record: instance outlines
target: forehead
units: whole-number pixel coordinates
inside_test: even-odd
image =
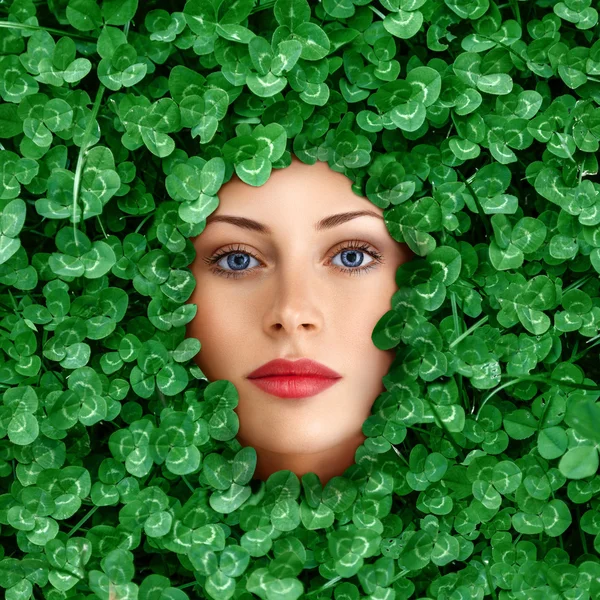
[[[234,173],[230,181],[224,184],[217,194],[220,203],[214,214],[238,214],[242,216],[250,216],[254,214],[309,215],[313,217],[322,216],[344,211],[369,209],[383,216],[383,211],[366,198],[358,195],[351,189],[352,181],[343,174],[332,170],[326,162],[318,161],[311,165],[303,163],[293,156],[291,165],[282,169],[273,169],[269,178],[263,186],[252,186],[244,182]]]

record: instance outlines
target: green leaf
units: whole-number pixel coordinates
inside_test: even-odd
[[[175,395],[182,391],[188,385],[188,378],[186,370],[178,364],[170,364],[164,366],[156,375],[156,382],[158,387],[165,395],[170,396]]]
[[[127,22],[132,20],[138,8],[138,0],[103,0],[102,5],[102,15],[107,25],[125,25]]]
[[[505,95],[511,93],[513,86],[513,82],[511,76],[505,73],[493,73],[488,75],[481,75],[477,80],[477,87],[480,91],[491,94],[500,95]]]
[[[25,412],[18,414],[14,415],[7,427],[8,435],[11,442],[22,446],[30,444],[39,436],[39,425],[37,420],[33,414]]]
[[[100,27],[102,23],[102,18],[100,8],[94,0],[69,0],[66,10],[66,16],[70,24],[76,29],[80,31],[89,31]]]
[[[199,36],[210,38],[215,35],[217,20],[216,14],[214,6],[201,0],[187,0],[183,10],[186,22],[193,33]]]
[[[523,251],[515,244],[510,243],[507,248],[504,249],[499,247],[495,240],[491,240],[489,248],[489,258],[494,268],[501,271],[511,269],[518,269],[523,263],[524,258]]]
[[[558,467],[561,473],[566,477],[570,479],[581,479],[595,475],[598,469],[599,463],[598,451],[596,447],[588,445],[582,445],[569,449],[562,457],[559,463]]]
[[[553,499],[544,506],[541,516],[546,533],[552,537],[557,537],[566,531],[572,523],[572,516],[566,503],[559,499]]]
[[[596,443],[600,443],[600,431],[598,427],[600,424],[600,406],[591,399],[579,394],[572,394],[569,399],[566,412],[564,419],[567,424],[572,427],[582,436]]]
[[[17,108],[14,104],[0,104],[0,138],[12,138],[23,132],[23,125],[22,120],[18,117]]]
[[[407,39],[413,37],[419,30],[423,22],[423,15],[419,10],[411,12],[399,8],[397,12],[386,15],[383,24],[386,30],[393,35],[402,39]]]

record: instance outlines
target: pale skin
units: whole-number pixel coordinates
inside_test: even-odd
[[[219,206],[208,219],[206,229],[192,240],[197,254],[190,267],[196,279],[196,288],[187,303],[198,304],[197,316],[186,326],[186,335],[201,340],[201,351],[193,358],[210,382],[225,379],[234,383],[240,398],[235,410],[240,423],[237,439],[242,446],[252,446],[258,454],[254,479],[266,480],[273,472],[288,469],[300,477],[309,472],[317,473],[323,485],[355,463],[355,450],[367,439],[361,429],[378,395],[385,391],[382,381],[394,359],[395,350],[379,350],[370,338],[377,322],[391,307],[391,298],[397,288],[394,277],[399,266],[414,256],[406,244],[395,241],[386,229],[381,209],[351,190],[351,180],[322,161],[309,166],[293,156],[291,166],[273,170],[266,184],[256,187],[244,183],[235,175],[218,190]],[[343,376],[335,385],[309,398],[285,400],[257,388],[246,375],[275,358],[294,360],[305,357],[320,362]],[[376,216],[361,216],[317,232],[314,225],[328,216],[355,211],[369,211]],[[271,233],[261,233],[213,219],[217,216],[246,217],[269,227]],[[208,265],[204,258],[222,254],[216,263]],[[219,267],[231,276],[219,275],[210,270]],[[378,261],[368,252],[374,251],[382,257]],[[358,244],[369,249],[352,248]]]

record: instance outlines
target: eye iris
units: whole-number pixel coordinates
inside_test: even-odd
[[[233,270],[241,270],[247,267],[250,259],[249,255],[245,253],[232,253],[227,256],[228,266]],[[362,264],[364,257],[364,253],[354,250],[345,250],[341,252],[342,260],[345,264],[349,262],[346,266],[352,267],[356,267]]]
[[[353,264],[347,265],[354,267],[359,266],[363,261],[363,252],[358,252],[354,250],[346,250],[342,252],[342,259],[343,263],[348,257],[350,257],[350,261],[352,264],[354,259],[355,261],[357,256],[359,258],[358,262]]]
[[[227,262],[229,267],[235,270],[239,270],[247,267],[249,262],[250,258],[247,254],[241,253],[234,254],[230,254],[227,258]]]

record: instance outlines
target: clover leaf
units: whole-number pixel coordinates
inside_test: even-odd
[[[401,598],[600,597],[599,436],[597,357],[600,329],[600,186],[598,182],[600,47],[597,6],[588,0],[524,3],[477,0],[321,0],[245,0],[221,2],[187,0],[176,7],[135,0],[68,0],[44,3],[19,0],[3,4],[0,31],[0,332],[2,397],[0,401],[0,510],[4,547],[0,563],[0,586],[9,600],[67,595],[172,600],[195,598]],[[244,184],[260,187],[293,156],[307,164],[322,162],[349,179],[351,192],[380,208],[389,237],[415,255],[394,268],[396,290],[374,324],[370,342],[392,358],[350,467],[324,483],[316,473],[282,470],[258,481],[259,452],[237,441],[239,392],[230,380],[209,381],[195,361],[203,342],[185,331],[202,307],[192,304],[194,243],[219,205],[220,188],[235,173]]]

